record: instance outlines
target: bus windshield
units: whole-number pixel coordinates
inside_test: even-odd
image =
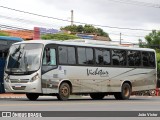
[[[7,68],[6,71],[15,72],[29,72],[38,70],[40,66],[40,61],[42,50],[43,45],[41,44],[17,44],[12,46],[11,46],[8,58],[8,62],[6,68]]]

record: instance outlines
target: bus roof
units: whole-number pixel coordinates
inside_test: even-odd
[[[23,41],[23,39],[18,37],[5,36],[0,36],[0,40],[4,40],[15,41]]]
[[[54,40],[29,40],[31,41],[26,41],[15,43],[14,44],[29,43],[40,43],[45,45],[50,44],[54,44],[69,45],[82,46],[89,47],[93,47],[97,48],[95,47],[100,48],[100,47],[105,48],[111,48],[118,49],[133,50],[137,50],[148,51],[152,51],[156,52],[155,51],[154,49],[146,48],[142,48],[130,47],[116,46],[109,45],[103,44],[105,45],[101,44],[91,44],[83,42],[77,42],[73,41],[75,42],[69,41]]]

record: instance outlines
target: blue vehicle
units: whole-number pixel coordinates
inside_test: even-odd
[[[6,59],[8,52],[9,49],[12,44],[16,42],[20,42],[24,40],[21,38],[16,37],[4,36],[0,36],[0,93],[4,93],[5,92],[4,87],[3,77],[4,75],[4,70]]]

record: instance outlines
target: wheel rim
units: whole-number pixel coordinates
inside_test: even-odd
[[[69,90],[67,86],[62,86],[61,91],[61,95],[65,97],[67,97],[69,93]]]

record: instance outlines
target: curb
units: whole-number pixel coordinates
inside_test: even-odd
[[[17,98],[26,98],[25,94],[16,94],[4,93],[5,94],[0,94],[0,98],[12,98],[10,99]]]

